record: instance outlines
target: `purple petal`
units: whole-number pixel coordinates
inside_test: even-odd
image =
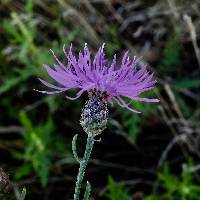
[[[133,109],[128,106],[124,101],[124,100],[119,97],[116,97],[114,98],[120,106],[127,109],[131,111],[139,114],[140,112],[141,114],[141,112]]]
[[[70,76],[68,77],[69,74],[65,73],[66,74],[62,73],[57,73],[59,72],[55,71],[49,67],[50,66],[45,65],[45,68],[47,72],[49,75],[50,76],[59,83],[65,86],[66,87],[72,87],[77,86],[77,82],[76,84],[72,79],[71,81]]]
[[[89,86],[85,87],[78,92],[75,97],[72,97],[66,96],[67,99],[74,100],[78,98],[86,91],[88,91],[94,87],[94,84],[90,84]]]
[[[54,94],[61,93],[68,90],[68,89],[57,91],[45,91],[34,89],[32,90],[36,91],[40,93],[47,94]]]
[[[58,59],[53,50],[50,49],[50,50],[52,53],[54,57],[60,66],[65,70],[66,70],[66,68],[64,64]]]
[[[47,82],[39,78],[38,78],[42,83],[48,87],[54,89],[59,90],[66,89],[64,88],[58,87]]]
[[[137,101],[145,102],[154,103],[160,102],[160,100],[158,99],[142,98],[140,97],[133,97],[131,98]]]

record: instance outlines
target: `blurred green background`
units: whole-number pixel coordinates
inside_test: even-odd
[[[66,61],[62,51],[63,43],[67,46],[73,43],[74,52],[78,53],[87,42],[90,49],[95,52],[102,43],[106,43],[105,49],[109,60],[116,53],[119,59],[128,48],[130,56],[143,56],[140,67],[147,63],[150,69],[158,80],[157,88],[147,95],[157,97],[162,101],[157,105],[138,103],[134,103],[133,106],[144,113],[140,115],[134,114],[117,106],[109,107],[110,115],[108,128],[101,136],[102,142],[95,145],[91,160],[88,167],[85,180],[89,180],[92,185],[91,199],[126,200],[198,200],[200,195],[200,178],[199,174],[200,164],[200,55],[199,47],[200,35],[200,2],[196,0],[157,0],[153,1],[137,0],[26,0],[0,0],[0,150],[1,154],[0,159],[0,185],[0,199],[12,199],[23,200],[22,188],[26,188],[26,199],[52,199],[72,199],[78,166],[72,155],[71,148],[71,141],[74,135],[79,133],[78,148],[79,154],[83,155],[86,136],[79,124],[81,110],[87,98],[86,94],[75,101],[66,100],[63,95],[45,95],[36,92],[32,89],[46,89],[36,78],[41,77],[53,83],[44,70],[43,64],[53,65],[55,61],[49,50],[53,49],[62,61]]]

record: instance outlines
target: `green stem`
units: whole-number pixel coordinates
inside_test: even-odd
[[[83,200],[88,200],[90,195],[91,190],[91,186],[89,182],[88,181],[86,187]]]
[[[86,167],[90,157],[92,150],[94,142],[94,138],[93,136],[88,134],[87,142],[85,151],[84,156],[82,160],[80,162],[79,172],[78,172],[76,184],[74,196],[74,200],[79,200],[80,190],[81,190],[81,186],[84,176]]]

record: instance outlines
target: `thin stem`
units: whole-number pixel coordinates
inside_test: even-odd
[[[80,162],[79,172],[78,172],[76,184],[74,196],[74,200],[79,200],[80,191],[82,182],[84,177],[86,167],[91,154],[94,142],[94,137],[92,135],[88,134],[87,142],[85,151],[84,156],[82,160]]]
[[[88,181],[86,187],[83,200],[88,200],[90,195],[91,190],[91,186],[89,182]]]

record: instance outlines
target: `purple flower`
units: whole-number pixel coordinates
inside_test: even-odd
[[[39,78],[40,81],[49,88],[54,89],[54,91],[40,91],[38,92],[49,94],[54,94],[58,93],[65,92],[71,89],[79,89],[75,97],[66,96],[67,99],[73,100],[79,98],[84,92],[94,90],[105,94],[107,101],[111,103],[114,100],[122,107],[134,112],[141,113],[129,107],[130,103],[133,101],[137,101],[153,103],[160,101],[158,99],[146,98],[139,97],[140,94],[146,91],[153,89],[156,82],[156,80],[153,80],[153,74],[147,71],[146,66],[140,69],[135,68],[140,60],[135,58],[131,61],[128,56],[128,51],[124,54],[119,68],[116,64],[116,54],[114,57],[111,64],[109,64],[106,58],[104,51],[104,43],[99,49],[96,54],[92,60],[90,51],[86,44],[83,51],[79,53],[77,58],[73,55],[72,50],[72,44],[68,52],[66,52],[65,47],[63,45],[63,51],[67,59],[67,65],[63,64],[56,56],[52,50],[51,51],[57,62],[51,69],[48,65],[44,65],[44,66],[49,76],[59,83],[59,86],[56,86],[45,81]],[[126,103],[123,97],[131,98],[131,102]]]

